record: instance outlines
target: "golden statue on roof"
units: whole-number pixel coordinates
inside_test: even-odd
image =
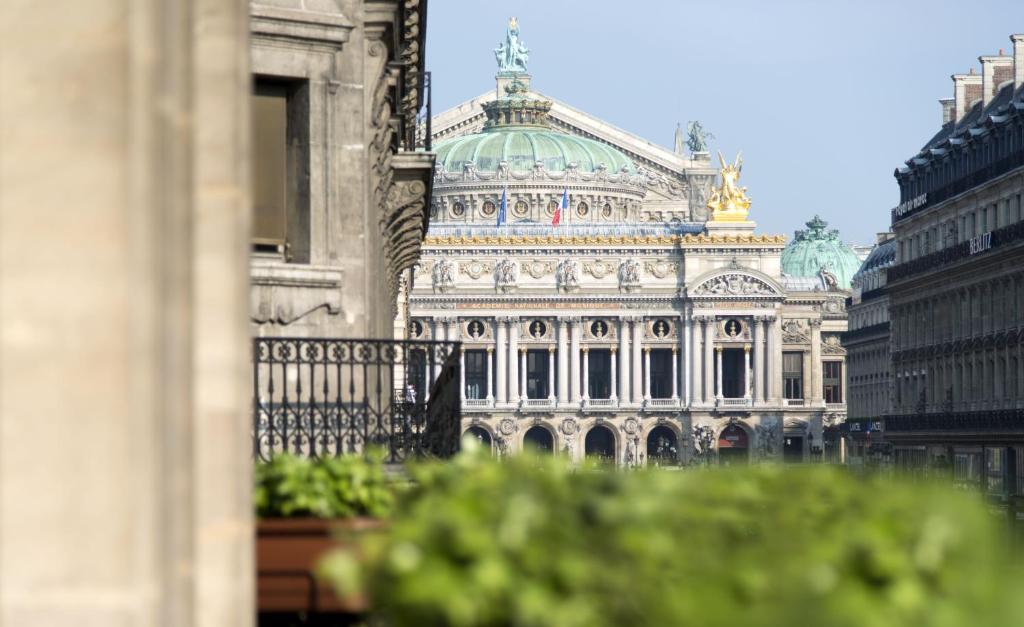
[[[734,163],[730,164],[726,162],[720,150],[718,154],[721,165],[721,185],[713,191],[706,205],[712,212],[711,220],[717,222],[747,222],[751,202],[746,193],[747,189],[737,184],[742,168],[741,152],[738,154]]]

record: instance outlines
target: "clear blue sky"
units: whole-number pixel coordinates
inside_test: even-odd
[[[530,48],[530,71],[535,89],[656,143],[671,147],[676,122],[698,119],[716,136],[710,147],[731,156],[742,149],[744,157],[743,179],[753,200],[752,215],[761,232],[791,234],[816,212],[841,231],[844,241],[871,244],[876,232],[888,229],[889,209],[898,202],[898,189],[891,174],[938,130],[942,117],[937,99],[953,95],[950,75],[978,67],[977,56],[1011,49],[1009,34],[1024,31],[1024,1],[881,0],[751,1],[634,0],[627,2],[571,0],[429,0],[426,60],[433,73],[433,108],[437,113],[493,87],[496,67],[492,51],[503,38],[508,16],[519,17],[522,41]]]

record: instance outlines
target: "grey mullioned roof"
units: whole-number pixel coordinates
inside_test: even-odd
[[[874,247],[857,272],[854,276],[855,278],[865,273],[873,270],[891,265],[895,261],[896,251],[895,239],[891,239]]]
[[[939,131],[924,145],[918,155],[907,160],[908,165],[915,158],[922,155],[928,157],[929,150],[942,146],[947,140],[967,134],[971,129],[985,123],[989,116],[997,114],[1001,109],[1005,109],[1014,101],[1024,99],[1024,85],[1015,92],[1013,81],[1003,86],[987,106],[983,106],[982,101],[976,102],[959,123],[950,122],[943,125]]]
[[[793,276],[786,274],[782,274],[780,282],[787,292],[800,292],[827,291],[827,287],[822,277],[818,276]]]
[[[462,237],[471,236],[531,236],[552,235],[575,236],[655,236],[697,234],[702,233],[705,226],[701,223],[647,224],[612,223],[608,224],[563,224],[556,227],[546,223],[526,222],[518,222],[500,226],[475,224],[471,225],[431,224],[428,231],[429,235]]]

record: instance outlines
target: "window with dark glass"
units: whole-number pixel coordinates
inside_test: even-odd
[[[254,214],[253,219],[253,235],[256,245],[283,245],[286,239],[287,177],[287,117],[288,99],[287,88],[284,84],[268,82],[256,82],[252,102],[252,150],[253,162],[252,185]]]
[[[671,398],[672,394],[672,351],[669,349],[654,349],[650,351],[650,375],[651,379],[650,390],[651,398],[662,399]]]
[[[826,403],[842,403],[842,363],[838,361],[827,361],[823,363],[823,395]]]
[[[309,159],[308,84],[303,81],[290,81],[260,77],[255,80],[252,95],[252,148],[253,246],[255,251],[281,253],[290,261],[309,262]]]
[[[465,374],[465,399],[486,399],[487,389],[487,355],[485,350],[466,350],[464,353]]]
[[[594,399],[608,399],[611,395],[611,377],[610,350],[604,349],[591,349],[585,357],[589,360],[588,369],[589,381],[586,382],[589,398]]]
[[[549,351],[545,350],[529,350],[526,355],[527,373],[526,372],[527,394],[527,398],[532,399],[545,399],[549,397]]]
[[[804,399],[802,386],[803,378],[803,353],[798,351],[790,352],[783,352],[783,371],[784,397],[787,399]]]

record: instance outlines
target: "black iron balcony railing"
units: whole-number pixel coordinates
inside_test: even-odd
[[[892,283],[915,275],[940,269],[944,266],[973,256],[970,240],[968,240],[912,260],[887,268],[887,282]],[[997,249],[1001,246],[1012,244],[1024,239],[1024,222],[1016,222],[1007,226],[992,231],[984,251]]]
[[[362,339],[333,339],[255,338],[253,342],[253,456],[258,460],[268,460],[281,451],[311,457],[327,457],[362,453],[373,447],[383,448],[388,462],[393,463],[420,456],[449,457],[458,450],[460,434],[460,343],[456,342],[400,341]]]
[[[896,209],[891,210],[891,224],[895,224],[912,216],[922,212],[952,197],[979,186],[1018,167],[1024,165],[1024,151],[1019,151],[988,164],[949,183],[926,190],[926,200],[912,210],[900,214]]]
[[[960,432],[1010,432],[1024,435],[1024,410],[1018,409],[958,412],[924,413],[884,416],[884,429],[887,434],[906,432],[941,432],[945,431]]]

